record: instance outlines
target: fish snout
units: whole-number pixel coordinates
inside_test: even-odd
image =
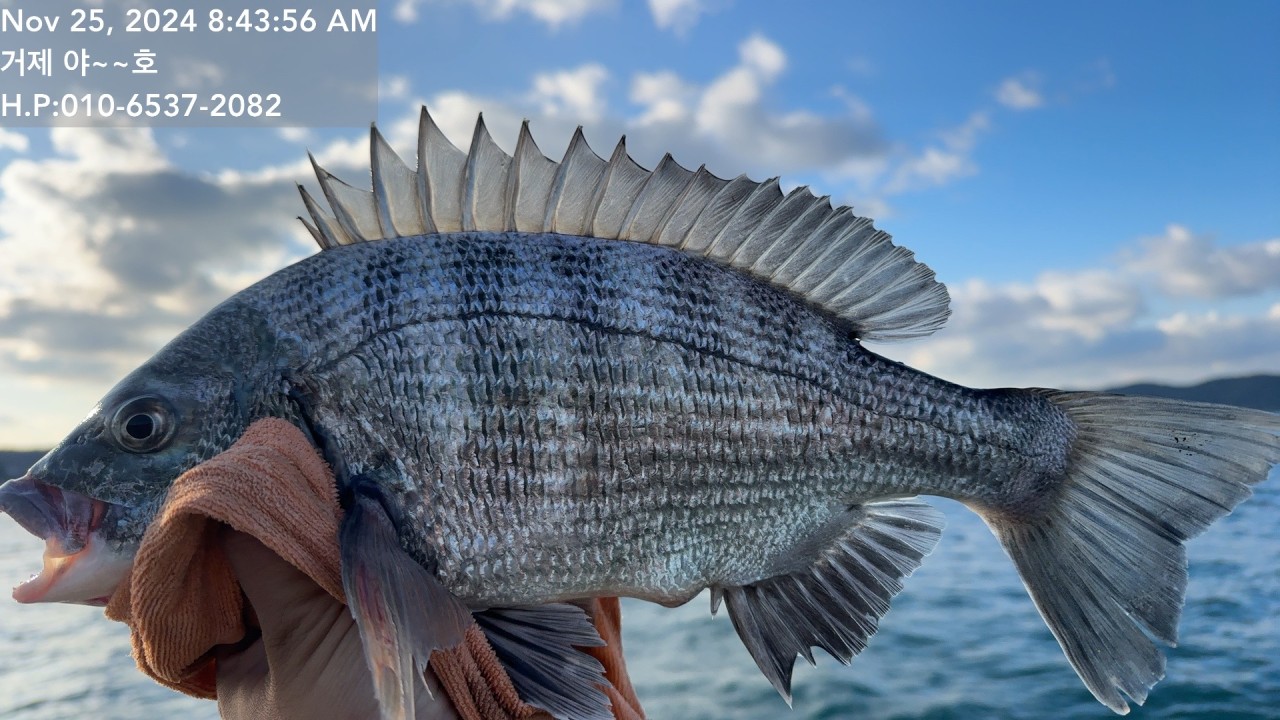
[[[132,554],[112,549],[98,531],[110,507],[108,503],[45,483],[29,475],[0,485],[0,511],[9,515],[25,529],[46,542],[43,570],[14,589],[13,597],[20,602],[64,602],[103,605],[132,565]]]
[[[107,509],[107,503],[39,481],[29,474],[21,478],[9,481],[0,486],[0,511],[8,514],[26,530],[42,539],[56,538],[66,551],[75,552],[83,549],[88,536],[100,526]]]

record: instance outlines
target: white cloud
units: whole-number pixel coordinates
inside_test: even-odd
[[[612,0],[398,0],[393,12],[394,18],[403,23],[413,23],[419,19],[419,7],[426,2],[464,2],[474,7],[490,20],[507,20],[518,14],[528,15],[554,29],[566,24],[577,22],[589,14],[609,8],[614,4]]]
[[[419,19],[418,6],[423,0],[398,0],[393,11],[393,17],[399,22],[408,24],[416,22]]]
[[[288,142],[302,144],[311,141],[314,136],[314,134],[310,128],[291,126],[277,128],[276,132],[280,137]]]
[[[468,143],[477,113],[482,112],[496,141],[509,150],[521,117],[530,119],[538,141],[554,143],[543,148],[550,157],[559,157],[555,143],[565,142],[576,124],[585,124],[588,139],[604,154],[620,134],[628,134],[628,147],[640,163],[652,166],[665,151],[692,167],[705,162],[712,171],[727,177],[746,172],[757,177],[800,172],[823,179],[837,190],[838,200],[855,202],[860,211],[880,218],[892,212],[884,196],[947,184],[978,171],[971,154],[990,123],[987,112],[973,112],[957,126],[937,133],[934,142],[917,150],[887,144],[868,103],[839,86],[832,88],[832,95],[843,102],[844,112],[821,114],[800,108],[777,108],[773,90],[788,70],[787,51],[765,35],[756,32],[739,43],[736,62],[705,83],[694,82],[673,71],[661,69],[636,72],[629,77],[627,98],[634,110],[621,114],[607,100],[611,77],[604,67],[593,63],[574,68],[539,73],[532,78],[531,87],[511,96],[481,96],[459,90],[448,90],[424,99],[444,131],[462,147]],[[411,145],[416,122],[384,124],[384,132]]]
[[[1228,314],[1171,317],[1111,330],[1095,340],[1082,340],[1070,334],[1044,330],[1012,329],[1004,333],[994,326],[981,333],[961,333],[949,327],[917,345],[887,348],[887,352],[920,369],[972,387],[1054,387],[1074,389],[1098,389],[1145,381],[1192,383],[1215,377],[1274,372],[1280,365],[1280,345],[1273,340],[1280,335],[1280,312],[1262,315]]]
[[[393,100],[404,99],[409,96],[411,85],[410,80],[407,76],[401,75],[387,75],[379,77],[379,95],[382,100]]]
[[[627,146],[640,163],[652,165],[666,152],[692,167],[705,162],[712,171],[729,177],[744,171],[758,175],[794,171],[829,173],[834,178],[844,177],[836,170],[884,155],[885,144],[866,104],[850,105],[847,113],[823,115],[796,109],[778,111],[771,108],[770,90],[786,70],[787,55],[775,42],[756,34],[739,44],[737,62],[706,84],[694,83],[667,69],[634,73],[626,86],[634,112],[620,113],[608,103],[609,74],[603,66],[593,64],[534,75],[529,88],[506,97],[482,96],[458,90],[448,90],[424,99],[440,127],[463,148],[469,140],[476,116],[481,110],[496,141],[510,151],[521,118],[529,118],[546,155],[557,158],[576,125],[585,124],[587,137],[599,151],[606,153],[620,135],[629,134]],[[383,127],[409,142],[417,124],[406,121]]]
[[[954,327],[965,331],[980,330],[990,327],[1001,332],[1046,331],[1069,334],[1080,340],[1097,340],[1111,330],[1129,325],[1142,309],[1141,295],[1135,284],[1109,271],[1092,270],[1071,273],[1045,272],[1032,283],[1012,283],[993,285],[981,279],[970,280],[951,289],[955,307]]]
[[[954,179],[976,173],[976,167],[965,153],[948,151],[935,147],[930,147],[923,150],[919,155],[909,159],[898,166],[893,181],[887,186],[886,191],[892,194],[934,186],[944,185]]]
[[[576,118],[580,122],[593,122],[599,120],[605,112],[607,104],[600,91],[601,87],[608,78],[608,72],[602,65],[591,63],[574,69],[551,73],[543,73],[535,76],[531,98],[547,116]]]
[[[708,11],[707,2],[703,0],[648,0],[648,4],[656,26],[661,29],[674,31],[680,34],[688,32],[698,21],[700,16]]]
[[[9,163],[0,174],[0,245],[4,250],[5,262],[0,267],[0,311],[29,296],[70,308],[90,310],[101,305],[98,290],[108,278],[101,267],[92,260],[91,250],[107,242],[114,234],[130,230],[131,219],[84,212],[84,207],[111,180],[124,185],[139,176],[166,170],[167,164],[149,131],[137,129],[85,130],[73,128],[55,128],[48,132],[57,156],[43,160],[20,159]]]
[[[804,110],[777,112],[770,108],[768,93],[787,68],[787,55],[780,45],[757,33],[738,45],[739,62],[702,88],[667,77],[664,85],[674,91],[665,101],[660,113],[653,113],[657,98],[651,93],[647,98],[648,111],[641,117],[656,132],[668,139],[673,147],[685,147],[691,137],[733,159],[732,170],[759,169],[770,174],[795,170],[826,171],[852,159],[880,155],[885,149],[879,130],[867,113],[850,111],[847,115],[820,115]],[[658,123],[659,116],[673,119]]]
[[[951,284],[953,317],[947,328],[918,344],[902,348],[907,363],[965,384],[1101,388],[1143,380],[1194,382],[1213,376],[1275,371],[1280,362],[1280,302],[1269,300],[1280,287],[1280,273],[1272,273],[1265,282],[1259,274],[1242,278],[1225,262],[1200,262],[1204,259],[1270,254],[1273,241],[1221,248],[1180,228],[1157,240],[1143,239],[1122,257],[1171,260],[1163,264],[1122,260],[1110,268],[1040,274],[1032,283],[992,283],[977,279]],[[1209,297],[1205,289],[1258,296],[1271,305],[1266,310],[1206,310],[1180,305],[1181,298]],[[1158,250],[1170,244],[1194,253],[1165,255]]]
[[[767,79],[756,72],[750,66],[740,65],[716,80],[701,95],[697,110],[696,117],[699,128],[709,132],[725,131],[744,117],[741,110],[758,105]]]
[[[744,65],[757,71],[764,80],[772,81],[785,69],[787,61],[786,56],[781,47],[772,41],[759,34],[754,34],[742,43],[739,47],[740,57]]]
[[[645,107],[645,112],[635,121],[639,125],[644,126],[665,123],[677,123],[686,121],[690,113],[690,106],[698,92],[698,88],[686,82],[673,72],[664,71],[653,73],[638,73],[633,77],[630,96],[632,102]]]
[[[973,112],[960,126],[943,131],[941,136],[946,146],[953,151],[966,153],[973,150],[980,135],[990,128],[990,117],[985,111]]]
[[[1158,351],[1147,354],[1129,370],[1132,379],[1146,379],[1154,376],[1179,381],[1198,381],[1212,376],[1239,375],[1261,372],[1274,373],[1280,365],[1280,318],[1280,304],[1275,304],[1265,313],[1253,315],[1210,311],[1201,313],[1178,312],[1155,323],[1166,340]]]
[[[131,368],[216,302],[303,252],[303,234],[292,219],[297,212],[295,176],[256,183],[239,183],[185,173],[172,166],[147,130],[56,128],[50,131],[55,157],[12,161],[0,171],[0,248],[6,260],[0,267],[0,366],[8,376],[89,380],[112,378]]]
[[[704,132],[726,136],[738,135],[758,118],[753,118],[766,86],[773,82],[786,67],[786,56],[780,47],[763,36],[757,34],[749,37],[739,45],[739,65],[713,81],[702,94],[695,115],[697,126]]]
[[[980,111],[972,113],[961,126],[940,132],[941,143],[928,146],[914,155],[900,160],[882,191],[891,195],[945,185],[957,179],[975,174],[979,171],[972,157],[979,136],[990,127],[989,117],[985,112]]]
[[[20,153],[25,153],[29,146],[29,140],[27,136],[19,132],[4,129],[0,127],[0,150],[8,150]]]
[[[1032,73],[1025,73],[1019,76],[1006,78],[1000,84],[995,93],[996,100],[1003,106],[1016,110],[1028,110],[1040,107],[1044,104],[1044,99],[1037,87],[1039,83],[1038,76]]]
[[[1167,227],[1164,235],[1142,239],[1137,250],[1126,253],[1126,264],[1132,271],[1154,279],[1165,293],[1174,297],[1219,298],[1251,294],[1280,288],[1280,238],[1227,247],[1216,246],[1208,235],[1196,235],[1182,225],[1172,224]]]
[[[125,128],[90,131],[77,128],[58,127],[50,130],[50,138],[56,153],[66,156],[67,160],[53,160],[50,165],[61,170],[68,170],[82,165],[84,170],[92,172],[142,173],[154,171],[167,167],[169,163],[157,145],[150,130]]]
[[[869,104],[863,99],[850,91],[842,85],[836,85],[831,88],[831,94],[842,101],[846,106],[853,117],[865,121],[871,121],[873,117],[873,113]]]

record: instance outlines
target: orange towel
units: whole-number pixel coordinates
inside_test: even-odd
[[[107,617],[131,626],[133,653],[140,669],[163,685],[202,699],[216,697],[214,646],[238,643],[245,635],[242,592],[218,543],[212,542],[221,522],[255,537],[342,602],[337,535],[341,515],[332,473],[300,431],[285,420],[268,419],[255,422],[230,449],[177,478],[157,519],[145,534],[128,580],[120,585],[106,609]],[[522,702],[481,631],[473,625],[461,647],[433,654],[430,665],[463,720],[523,720],[539,713]],[[617,720],[642,720],[644,716],[628,678],[622,656],[619,605],[616,598],[604,598],[588,605],[606,647],[589,649],[604,664],[611,687],[606,688]]]

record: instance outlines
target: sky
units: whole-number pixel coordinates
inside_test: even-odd
[[[951,291],[952,319],[930,338],[872,349],[936,375],[973,386],[1107,387],[1141,380],[1186,384],[1209,378],[1280,371],[1280,49],[1280,4],[1269,2],[857,2],[697,0],[383,0],[378,6],[378,126],[412,164],[418,110],[424,103],[454,142],[465,148],[480,111],[499,145],[511,152],[521,119],[527,119],[544,154],[558,159],[579,124],[596,152],[607,155],[621,134],[638,163],[651,168],[666,151],[690,168],[704,163],[719,176],[781,177],[784,189],[804,184],[868,216],[931,267]],[[354,184],[368,186],[367,127],[310,129],[0,129],[0,448],[46,448],[61,438],[115,382],[221,299],[316,249],[298,221],[297,181],[316,191],[305,153]]]

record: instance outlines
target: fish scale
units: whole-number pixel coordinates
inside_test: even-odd
[[[403,530],[406,550],[435,562],[447,588],[475,606],[535,604],[598,594],[632,594],[675,603],[714,583],[748,583],[844,508],[876,497],[942,491],[934,480],[964,474],[990,483],[1018,462],[989,453],[967,470],[956,466],[951,447],[985,423],[953,423],[933,409],[960,405],[973,392],[938,382],[936,403],[920,403],[922,376],[846,342],[840,324],[793,303],[783,294],[712,266],[688,268],[694,261],[668,250],[565,236],[520,237],[465,234],[346,248],[321,255],[304,271],[314,283],[339,282],[359,266],[373,283],[349,283],[354,296],[294,307],[315,320],[277,314],[295,288],[293,277],[265,283],[243,298],[281,326],[316,328],[315,347],[301,352],[326,359],[310,371],[321,419],[353,473],[377,471],[390,447],[409,478],[431,478],[428,491],[406,486],[400,495],[415,517]],[[373,333],[342,346],[325,325],[348,308],[372,319]],[[461,434],[447,422],[417,425],[403,408],[428,408],[465,418]],[[514,448],[537,436],[562,438],[556,449],[532,445],[538,464],[521,466]],[[516,542],[496,547],[485,540],[514,517],[521,519]],[[405,376],[425,356],[438,357],[439,372]],[[882,398],[878,412],[868,412],[859,398],[872,393]],[[701,523],[672,510],[699,506]],[[673,522],[687,544],[671,545]],[[895,374],[912,393],[893,392]],[[689,292],[690,276],[710,291]],[[503,350],[517,341],[525,350],[519,355]],[[385,405],[369,406],[370,398],[395,398]],[[600,293],[606,273],[617,285]],[[581,272],[578,267],[608,268],[609,272]],[[591,387],[587,403],[576,388]],[[759,548],[744,558],[740,547]]]

